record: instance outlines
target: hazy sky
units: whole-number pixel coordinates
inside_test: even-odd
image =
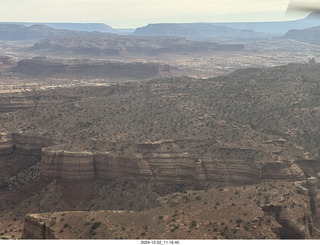
[[[18,21],[37,22],[100,22],[108,24],[115,28],[119,28],[144,26],[149,23],[180,22],[210,22],[233,21],[253,21],[276,20],[291,19],[298,16],[284,16],[289,0],[0,0],[0,22],[14,22]]]

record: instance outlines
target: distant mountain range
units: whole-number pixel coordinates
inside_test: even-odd
[[[69,35],[75,35],[81,33],[78,31],[74,31],[58,29],[53,28],[46,25],[34,25],[28,26],[17,24],[0,24],[0,40],[37,40],[41,39],[52,38]]]
[[[258,38],[270,36],[282,36],[291,29],[301,29],[320,26],[320,13],[311,13],[310,15],[303,19],[291,21],[273,22],[243,22],[221,23],[185,23],[187,24],[174,23],[162,24],[164,23],[154,24],[150,24],[143,27],[137,28],[133,35],[146,36],[179,36],[193,39],[218,38],[230,38],[235,39]]]
[[[83,31],[94,32],[92,31],[111,33],[117,33],[117,31],[110,26],[103,23],[46,23],[26,22],[0,22],[0,25],[4,24],[8,24],[21,25],[29,27],[33,25],[43,25],[51,27],[57,29],[67,30],[78,31]]]
[[[317,26],[306,28],[305,29],[293,28],[294,29],[288,31],[284,36],[284,38],[288,39],[292,39],[312,44],[320,45],[320,13],[314,13],[309,15],[306,19],[317,21]]]
[[[320,26],[316,27],[307,28],[302,30],[296,30],[296,29],[288,31],[284,36],[285,39],[293,39],[299,41],[308,43],[313,44],[319,45],[320,43]]]
[[[171,36],[182,37],[193,40],[240,40],[256,38],[279,37],[291,38],[312,43],[319,43],[320,38],[318,36],[319,28],[314,28],[320,25],[320,13],[312,13],[304,19],[291,21],[273,22],[244,22],[222,23],[166,23],[150,24],[146,26],[135,29],[113,29],[112,27],[102,23],[40,23],[18,22],[0,22],[0,40],[36,40],[48,38],[54,38],[64,36],[71,36],[85,34],[89,32],[109,33],[123,35],[148,36]],[[307,29],[303,31],[300,29]]]
[[[288,21],[268,22],[245,22],[223,23],[214,23],[215,25],[219,25],[240,29],[251,29],[257,32],[261,32],[265,33],[280,36],[278,35],[283,35],[288,31],[292,29],[303,29],[318,26],[320,26],[320,13],[315,12],[310,14],[305,18],[292,21]]]
[[[184,37],[190,39],[196,40],[210,38],[226,38],[230,39],[235,38],[249,38],[264,37],[268,36],[267,34],[250,29],[238,29],[222,25],[218,25],[210,23],[203,23],[175,24],[150,24],[144,27],[137,28],[133,35],[144,36],[173,36]]]

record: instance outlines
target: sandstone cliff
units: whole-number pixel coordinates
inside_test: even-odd
[[[305,175],[300,168],[294,163],[290,162],[267,162],[248,160],[251,150],[235,150],[233,158],[226,159],[202,159],[197,156],[182,152],[159,152],[151,149],[155,145],[151,145],[149,151],[144,153],[137,153],[130,155],[122,155],[105,152],[75,152],[57,151],[49,149],[42,150],[42,178],[47,179],[59,179],[65,181],[89,181],[95,178],[103,180],[109,180],[130,181],[145,179],[152,181],[155,191],[162,192],[177,190],[184,186],[188,186],[192,188],[200,188],[208,185],[217,183],[232,184],[253,184],[268,180],[281,179],[290,181],[303,180]]]
[[[78,181],[89,180],[93,179],[94,175],[93,154],[88,152],[75,152],[57,151],[49,152],[44,150],[42,154],[42,173],[44,178],[61,179],[67,181]]]
[[[41,159],[42,178],[47,180],[56,179],[69,182],[90,181],[94,179],[124,181],[150,180],[153,184],[155,192],[164,192],[178,190],[182,187],[199,188],[216,183],[233,184],[254,184],[262,181],[279,179],[291,181],[302,180],[306,177],[301,169],[293,162],[272,161],[268,162],[262,161],[263,153],[253,149],[217,148],[216,159],[208,159],[182,152],[169,152],[162,149],[162,143],[139,144],[135,153],[125,155],[106,152],[75,152],[51,149],[46,147],[53,145],[50,139],[43,137],[13,133],[1,133],[0,138],[0,145],[2,176],[4,178],[30,166]]]

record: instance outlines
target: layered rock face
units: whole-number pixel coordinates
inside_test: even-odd
[[[210,159],[199,159],[199,157],[180,152],[161,152],[151,151],[147,153],[138,153],[131,155],[118,155],[105,152],[73,152],[57,151],[46,149],[42,151],[42,177],[45,179],[59,179],[65,181],[89,181],[95,178],[103,180],[114,180],[125,181],[147,179],[153,182],[156,190],[160,191],[164,191],[167,187],[174,186],[178,188],[182,186],[188,186],[198,188],[215,183],[238,184],[249,184],[258,183],[265,180],[280,179],[292,181],[304,179],[304,175],[301,169],[294,163],[272,162],[265,162],[250,160],[248,158],[252,152],[245,150],[240,150],[235,159],[214,160]],[[152,144],[149,148],[156,147]]]
[[[24,135],[16,133],[0,133],[0,179],[9,177],[24,169],[41,160],[42,148],[52,145],[52,143],[50,139],[44,137],[29,135]]]
[[[52,60],[35,58],[37,59],[33,59],[23,60],[19,61],[17,66],[12,69],[13,72],[18,72],[30,76],[57,76],[58,73],[60,77],[78,76],[76,77],[93,77],[97,78],[102,77],[125,77],[141,79],[155,77],[164,73],[170,73],[170,69],[169,65],[154,63],[147,63],[137,62],[129,63],[119,62],[103,61],[77,60]]]
[[[43,175],[47,178],[51,178],[62,179],[66,181],[80,181],[93,179],[94,175],[93,154],[88,152],[67,152],[63,151],[49,152],[44,150],[42,154],[42,171]]]
[[[39,218],[35,215],[27,215],[25,219],[23,232],[22,239],[55,239],[54,231],[49,227],[47,227],[45,222],[44,222]]]
[[[18,110],[31,108],[34,107],[34,101],[30,99],[23,97],[0,97],[0,113],[5,112],[10,112]]]

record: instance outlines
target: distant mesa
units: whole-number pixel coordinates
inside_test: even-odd
[[[320,44],[320,26],[316,27],[313,27],[305,29],[300,30],[294,29],[287,32],[284,36],[285,39],[292,39],[312,44]]]
[[[47,59],[43,57],[36,57],[36,58],[19,61],[17,66],[11,69],[12,72],[19,73],[29,76],[42,77],[42,76],[51,77],[68,77],[101,78],[127,78],[140,79],[151,78],[167,74],[170,74],[170,66],[165,64],[157,63],[131,62],[131,63],[107,61],[81,60],[71,59],[73,60],[63,60]]]
[[[48,38],[55,38],[63,36],[71,36],[87,34],[91,35],[95,33],[106,34],[132,34],[135,36],[169,36],[184,37],[193,40],[210,40],[210,38],[233,39],[240,39],[261,38],[273,36],[281,36],[292,29],[302,29],[314,27],[319,25],[318,13],[311,13],[309,16],[303,19],[291,21],[265,22],[241,22],[219,23],[166,23],[150,24],[146,26],[140,27],[135,30],[129,29],[122,29],[117,30],[103,23],[37,23],[15,22],[0,22],[0,40],[38,40]]]
[[[212,37],[221,38],[232,38],[247,37],[260,36],[260,34],[251,29],[242,30],[231,27],[221,25],[217,25],[212,23],[193,23],[185,24],[171,23],[166,24],[150,24],[144,27],[137,28],[133,35],[144,36],[172,36],[183,37],[191,39],[198,40],[204,38]]]
[[[59,30],[53,28],[45,25],[38,25],[40,24],[28,26],[16,24],[0,24],[0,40],[37,40],[45,38],[50,38],[60,36],[68,35],[77,33],[75,31]]]
[[[87,34],[94,33],[116,33],[116,31],[110,27],[104,24],[83,24],[77,23],[73,24],[65,23],[51,23],[53,24],[37,23],[33,24],[27,23],[0,23],[0,40],[37,40],[49,38],[53,38],[69,36],[74,36]]]
[[[14,22],[0,22],[0,40],[25,40],[34,39],[49,38],[54,36],[69,35],[80,33],[90,32],[111,33],[118,33],[113,28],[105,24],[101,23],[36,23]]]
[[[56,29],[60,29],[78,31],[95,32],[110,33],[117,33],[117,31],[110,26],[103,23],[40,23],[49,26]]]
[[[203,42],[187,40],[186,38],[178,37],[159,37],[125,36],[106,34],[93,34],[91,35],[85,35],[74,37],[69,37],[50,39],[41,40],[36,43],[28,50],[38,55],[42,55],[53,54],[57,55],[61,54],[80,57],[102,57],[115,56],[138,55],[150,56],[165,54],[179,54],[218,51],[237,51],[245,49],[243,44],[219,44],[215,42]]]
[[[135,29],[137,30],[132,34],[142,36],[176,36],[189,38],[196,40],[211,38],[240,39],[261,38],[273,36],[281,36],[292,29],[301,29],[313,27],[319,25],[319,13],[312,13],[304,19],[289,21],[258,22],[235,22],[213,23],[166,23],[150,24],[146,26]]]

